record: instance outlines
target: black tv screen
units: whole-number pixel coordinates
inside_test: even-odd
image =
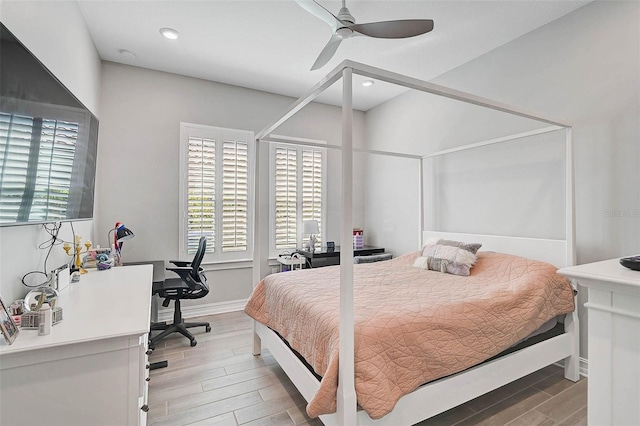
[[[0,226],[91,219],[93,215],[98,130],[98,119],[0,22],[1,39],[0,52]]]

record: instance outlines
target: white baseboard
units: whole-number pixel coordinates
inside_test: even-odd
[[[247,300],[245,299],[239,299],[241,300],[236,300],[189,306],[182,306],[181,309],[183,318],[192,318],[202,316],[240,311],[244,310]],[[158,321],[172,321],[174,312],[173,309],[162,309],[158,311]],[[173,307],[173,304],[169,306]]]
[[[580,357],[579,360],[579,374],[584,377],[588,377],[588,359],[587,359]],[[559,361],[559,362],[555,364],[563,368],[563,361]]]
[[[588,377],[588,359],[587,359],[580,357],[580,366],[579,371],[580,369],[580,374],[585,377]]]

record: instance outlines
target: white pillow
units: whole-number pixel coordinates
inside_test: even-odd
[[[477,256],[468,250],[453,246],[435,244],[437,245],[425,245],[422,252],[422,256],[417,258],[413,266],[421,269],[425,269],[458,275],[469,276],[471,267],[477,262]]]

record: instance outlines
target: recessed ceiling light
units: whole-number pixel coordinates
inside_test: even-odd
[[[161,35],[168,39],[174,40],[178,38],[180,33],[176,30],[172,28],[164,27],[166,28],[162,28],[158,31],[162,34]]]
[[[136,55],[132,52],[125,49],[120,49],[119,52],[124,59],[129,60],[131,61],[136,59]]]
[[[370,87],[370,86],[374,85],[374,81],[372,80],[367,80],[363,82],[362,81],[362,86],[366,87]]]

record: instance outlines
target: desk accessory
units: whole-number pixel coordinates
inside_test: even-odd
[[[620,264],[625,267],[636,271],[640,271],[640,255],[638,256],[634,256],[620,259]]]
[[[69,285],[70,281],[70,269],[67,263],[52,271],[53,276],[52,283],[52,287],[57,290],[60,291],[64,289]]]
[[[74,258],[73,262],[73,266],[71,268],[71,272],[75,271],[79,271],[83,274],[88,272],[82,268],[81,255],[82,253],[88,253],[92,245],[92,242],[87,240],[84,244],[81,244],[82,236],[76,235],[74,240],[73,247],[71,243],[67,242],[63,243],[63,248],[67,255]],[[84,252],[82,250],[82,245],[84,245],[86,249]]]
[[[38,312],[38,335],[46,335],[50,334],[52,325],[52,312],[50,307],[48,303],[44,303],[40,310]]]
[[[52,307],[56,306],[57,299],[59,295],[58,291],[48,285],[44,285],[36,288],[30,291],[25,297],[24,303],[28,311],[38,311],[43,303],[47,303]]]
[[[107,248],[100,248],[99,246],[94,249],[90,250],[83,258],[83,267],[89,269],[87,268],[92,268],[101,270],[108,269],[114,265],[114,260],[111,256],[111,249]]]
[[[112,252],[114,260],[115,266],[121,266],[122,264],[121,253],[123,242],[132,238],[136,235],[130,230],[121,222],[116,222],[113,229],[110,230],[108,234],[108,239],[112,238],[111,237],[111,233],[114,232],[112,248]]]
[[[30,311],[22,314],[20,318],[21,323],[20,328],[25,329],[39,329],[39,313],[35,311]],[[63,310],[61,306],[57,306],[51,309],[51,318],[52,326],[55,325],[63,320]]]
[[[0,330],[3,334],[4,338],[9,345],[13,343],[19,333],[19,329],[14,321],[1,298],[0,299]]]

